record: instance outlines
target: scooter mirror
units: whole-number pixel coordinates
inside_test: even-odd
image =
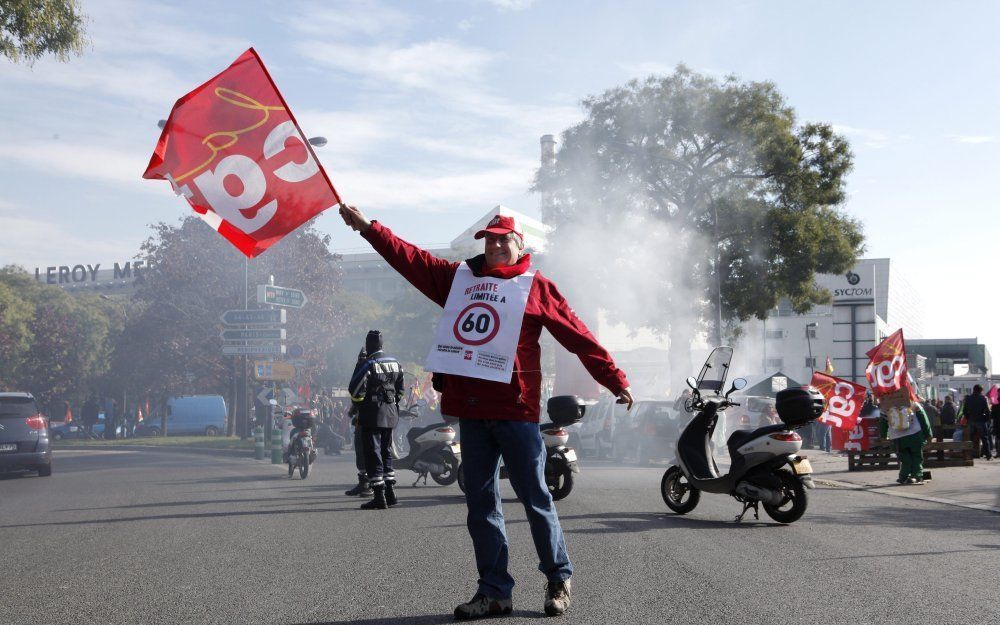
[[[686,378],[686,382],[689,387],[694,390],[697,390],[697,380],[693,376]]]
[[[734,391],[741,390],[746,387],[747,381],[743,378],[737,378],[732,381],[732,386],[730,390],[726,394],[727,399]]]

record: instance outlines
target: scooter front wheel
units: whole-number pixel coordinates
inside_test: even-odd
[[[766,514],[776,521],[787,524],[795,521],[802,517],[806,510],[808,502],[806,490],[800,479],[789,471],[779,470],[774,473],[781,483],[782,502],[776,506],[761,502]]]
[[[700,491],[690,484],[678,466],[671,466],[665,472],[661,481],[661,494],[664,501],[669,508],[679,514],[685,514],[693,510],[697,505],[700,499]]]
[[[307,454],[301,454],[299,461],[299,474],[301,479],[305,479],[308,477],[310,470],[310,466],[309,459]]]
[[[460,463],[457,470],[457,483],[460,489],[464,493],[465,491],[465,485],[464,472],[463,465]]]

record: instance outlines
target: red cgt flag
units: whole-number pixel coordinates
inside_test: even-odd
[[[184,196],[201,218],[251,259],[319,213],[341,202],[339,197],[255,50],[251,47],[224,71],[178,100],[174,105],[143,177],[169,180],[176,194]]]
[[[899,390],[908,386],[905,347],[902,328],[895,332],[874,348],[866,353],[870,360],[869,364],[866,369],[866,376],[875,396],[879,397]]]
[[[857,424],[861,409],[864,403],[866,392],[865,387],[821,372],[814,372],[811,385],[817,388],[823,395],[826,401],[825,410],[819,421],[836,428],[851,431]]]

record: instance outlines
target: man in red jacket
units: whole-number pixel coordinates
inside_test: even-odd
[[[511,217],[497,215],[474,238],[485,239],[485,253],[460,263],[443,260],[399,238],[378,222],[368,220],[357,208],[341,205],[340,214],[348,225],[360,233],[387,262],[422,293],[444,308],[440,332],[453,330],[459,347],[438,344],[428,359],[445,366],[441,413],[460,417],[465,488],[468,511],[467,523],[474,548],[479,576],[476,596],[455,608],[455,619],[464,620],[511,614],[514,581],[508,571],[508,550],[499,489],[499,461],[502,456],[512,485],[525,508],[542,571],[548,579],[544,609],[548,616],[562,615],[569,606],[572,569],[557,513],[544,479],[545,449],[538,426],[541,399],[540,334],[543,327],[567,350],[577,355],[589,373],[631,409],[633,400],[625,374],[616,367],[609,353],[600,345],[549,279],[531,269],[531,254],[523,254],[523,238]]]

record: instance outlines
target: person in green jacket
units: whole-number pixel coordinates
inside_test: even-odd
[[[908,410],[891,410],[889,414],[881,413],[880,422],[881,436],[893,442],[900,465],[900,470],[897,482],[901,484],[923,484],[923,447],[933,434],[928,416],[921,405],[916,402],[911,402]]]

